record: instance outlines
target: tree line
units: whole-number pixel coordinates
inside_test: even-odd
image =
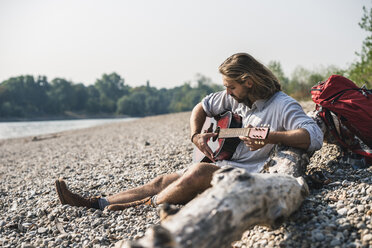
[[[29,75],[13,77],[0,83],[0,119],[64,116],[108,116],[117,115],[140,116],[154,115],[191,110],[206,95],[223,89],[222,84],[215,84],[208,78],[200,74],[197,75],[197,84],[193,86],[189,83],[169,89],[151,87],[148,81],[145,86],[132,87],[124,83],[124,79],[114,72],[110,74],[104,74],[92,85],[86,86],[81,83],[77,84],[62,78],[56,78],[50,81],[44,76],[36,77]],[[335,74],[346,76],[360,86],[364,84],[371,89],[372,75],[372,10],[363,7],[364,14],[359,25],[368,34],[362,45],[361,52],[356,53],[358,60],[345,69],[332,66],[311,70],[301,67],[295,70],[290,78],[285,75],[279,61],[270,61],[268,66],[278,78],[284,92],[299,100],[310,100],[310,88],[318,82],[327,79],[330,75]]]
[[[210,93],[222,90],[221,86],[211,83],[210,79],[202,75],[197,75],[197,86],[192,86],[188,83],[169,89],[151,87],[148,81],[145,86],[135,87],[131,87],[124,83],[124,79],[116,73],[105,74],[92,85],[86,86],[81,83],[76,84],[63,78],[56,78],[49,82],[45,76],[39,76],[35,78],[29,75],[23,76],[13,77],[5,81],[0,84],[0,118],[22,118],[62,116],[108,116],[117,115],[140,116],[155,115],[175,112],[188,111],[206,95]]]

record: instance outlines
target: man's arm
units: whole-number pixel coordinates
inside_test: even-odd
[[[270,132],[267,139],[263,140],[257,140],[246,137],[238,137],[253,151],[261,148],[267,144],[279,144],[279,143],[283,145],[288,146],[299,148],[306,150],[309,148],[311,142],[309,132],[303,128],[293,130],[285,131],[274,131]]]
[[[274,131],[270,132],[268,138],[262,142],[258,141],[254,142],[246,139],[242,139],[248,147],[249,146],[252,150],[260,149],[264,145],[268,143],[275,144],[280,144],[297,148],[303,149],[310,152],[320,149],[323,141],[323,134],[318,125],[310,117],[306,115],[298,102],[290,98],[287,97],[282,100],[276,102],[274,108],[274,112],[277,111],[276,116],[279,117],[278,121],[281,125],[280,129],[285,131]],[[256,144],[252,147],[255,142]]]
[[[217,134],[213,133],[201,133],[203,125],[207,116],[207,115],[204,110],[201,103],[200,103],[196,105],[192,111],[190,119],[190,124],[191,134],[190,134],[192,142],[197,146],[199,150],[205,154],[211,161],[215,161],[213,158],[213,152],[209,146],[208,146],[207,142],[210,137],[213,137]]]
[[[195,134],[200,134],[207,115],[204,110],[201,103],[198,103],[193,109],[191,114],[190,121],[191,137]],[[195,136],[194,137],[195,139]]]
[[[274,131],[269,133],[268,139],[268,143],[275,144],[279,144],[279,143],[286,146],[289,146],[306,150],[309,148],[311,142],[309,133],[306,129],[302,128],[299,129],[286,131]]]

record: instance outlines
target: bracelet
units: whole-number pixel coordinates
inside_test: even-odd
[[[193,139],[195,136],[196,135],[200,134],[196,132],[197,133],[194,133],[191,137],[191,141],[193,144]]]

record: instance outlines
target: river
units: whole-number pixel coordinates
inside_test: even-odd
[[[30,136],[53,133],[67,130],[78,129],[101,125],[108,123],[120,122],[127,121],[131,121],[137,118],[110,118],[108,119],[91,119],[69,120],[62,120],[40,121],[32,121],[10,122],[0,122],[0,139],[14,138]]]

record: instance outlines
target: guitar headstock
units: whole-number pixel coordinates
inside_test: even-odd
[[[270,129],[271,128],[267,125],[263,126],[262,124],[260,127],[251,127],[249,132],[248,137],[254,139],[266,139],[269,133]]]

